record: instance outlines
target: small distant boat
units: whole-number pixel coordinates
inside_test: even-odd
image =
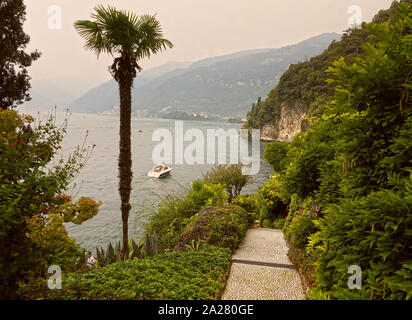
[[[172,170],[172,166],[170,164],[169,166],[163,165],[157,165],[159,166],[155,166],[152,170],[148,172],[148,177],[159,178],[165,177],[165,176],[169,175]]]
[[[144,131],[140,129],[139,128],[138,132],[141,133]]]

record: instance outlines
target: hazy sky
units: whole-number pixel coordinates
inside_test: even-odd
[[[295,43],[324,32],[341,32],[346,29],[349,17],[348,8],[353,5],[358,5],[362,10],[363,21],[369,21],[379,10],[390,7],[392,0],[145,0],[25,0],[27,7],[27,21],[24,29],[31,37],[30,48],[35,48],[41,51],[43,55],[29,70],[34,82],[44,79],[57,81],[61,86],[70,87],[71,91],[79,94],[111,78],[106,68],[113,58],[104,55],[97,60],[93,53],[86,51],[83,47],[82,40],[73,28],[73,22],[78,19],[88,19],[94,7],[99,4],[114,5],[118,8],[130,10],[138,14],[156,14],[164,29],[165,36],[175,44],[174,48],[140,63],[145,68],[154,67],[170,61],[193,61],[208,57],[226,54],[247,49],[273,48]],[[48,26],[49,18],[48,8],[54,4],[62,8],[62,28],[58,30],[50,30]]]

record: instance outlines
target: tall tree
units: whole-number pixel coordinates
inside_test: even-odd
[[[130,209],[130,199],[132,175],[131,144],[131,90],[134,78],[143,69],[137,64],[141,59],[146,58],[163,50],[173,47],[172,43],[163,37],[163,30],[154,15],[137,15],[130,12],[120,11],[113,7],[97,6],[91,17],[94,21],[86,20],[75,21],[74,27],[85,41],[85,47],[96,53],[98,57],[102,53],[107,53],[115,57],[110,72],[119,85],[120,101],[120,144],[119,167],[119,189],[121,200],[121,207],[123,227],[123,241],[122,252],[125,253],[128,247],[128,220]]]
[[[31,66],[32,62],[36,60],[40,57],[40,53],[36,51],[29,53],[24,52],[31,38],[23,31],[23,24],[25,20],[26,10],[23,0],[0,0],[0,109],[6,109],[11,108],[30,100],[29,92],[31,79],[28,74],[27,67]]]

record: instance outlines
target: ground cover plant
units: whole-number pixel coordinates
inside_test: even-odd
[[[168,252],[144,259],[136,259],[124,262],[117,262],[101,268],[97,267],[85,273],[71,273],[64,276],[61,290],[49,290],[45,281],[40,281],[29,286],[20,288],[22,295],[27,299],[56,299],[85,300],[94,299],[101,300],[136,299],[140,300],[151,299],[182,300],[219,299],[223,292],[231,261],[230,250],[202,244],[197,250],[188,249],[179,251]]]

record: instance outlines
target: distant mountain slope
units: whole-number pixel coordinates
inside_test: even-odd
[[[134,109],[148,109],[153,112],[157,112],[168,106],[175,110],[198,112],[202,111],[211,114],[238,116],[244,115],[256,96],[265,96],[277,83],[281,75],[292,64],[320,53],[334,40],[340,37],[336,34],[324,34],[295,45],[236,57],[206,66],[192,67],[187,71],[166,81],[161,78],[154,80],[147,85],[135,90]]]
[[[147,110],[149,115],[158,116],[162,109],[167,108],[178,111],[193,112],[206,112],[210,114],[237,116],[243,116],[252,103],[254,98],[258,96],[266,96],[270,90],[276,85],[282,74],[291,64],[308,59],[324,51],[332,41],[340,39],[340,34],[330,33],[314,37],[294,45],[276,49],[251,50],[218,57],[209,58],[193,63],[188,67],[176,68],[159,76],[149,79],[144,74],[136,78],[133,91],[133,110]],[[74,112],[97,113],[108,110],[118,104],[118,98],[117,87],[113,80],[94,89],[70,104],[70,110]]]
[[[100,113],[104,111],[112,109],[115,106],[119,105],[118,85],[113,78],[112,80],[108,81],[89,91],[77,99],[73,102],[69,104],[69,108],[72,112],[87,113]],[[190,66],[191,62],[170,62],[158,67],[146,70],[137,76],[134,82],[134,90],[165,74],[173,70],[179,70]]]
[[[31,100],[26,102],[22,106],[29,108],[35,108],[39,107],[50,108],[56,105],[67,105],[72,98],[69,91],[63,86],[59,83],[50,79],[41,79],[43,80],[36,81],[32,83],[32,87],[30,91]]]

